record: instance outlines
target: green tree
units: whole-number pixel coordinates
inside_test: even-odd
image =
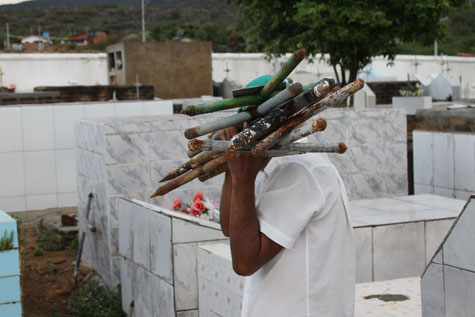
[[[336,1],[324,0],[320,1],[300,0],[226,0],[232,4],[240,5],[241,20],[245,28],[245,36],[248,46],[252,50],[264,51],[272,55],[280,55],[304,46],[312,56],[318,53],[329,54],[327,61],[334,67],[336,77],[343,85],[347,82],[345,73],[349,71],[349,81],[355,80],[358,71],[370,62],[373,57],[381,55],[393,59],[397,51],[397,40],[411,41],[416,39],[427,42],[443,36],[443,25],[440,20],[457,7],[470,4],[468,0],[416,0],[412,1],[394,0],[340,0]],[[338,70],[341,74],[341,80],[338,74]]]

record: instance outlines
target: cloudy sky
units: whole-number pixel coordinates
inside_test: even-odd
[[[27,1],[25,0],[0,0],[0,5],[9,4],[13,4]]]

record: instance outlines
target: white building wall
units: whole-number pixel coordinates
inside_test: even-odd
[[[3,74],[3,85],[9,88],[12,83],[17,86],[16,92],[33,92],[34,87],[41,86],[66,86],[73,83],[79,85],[108,85],[107,68],[107,55],[103,53],[13,53],[11,54],[0,54],[0,64]]]

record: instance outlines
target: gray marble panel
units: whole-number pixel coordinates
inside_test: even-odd
[[[188,128],[190,128],[199,125],[198,117],[192,118],[188,116],[180,114],[178,114],[171,116],[160,116],[160,120],[151,120],[151,131],[155,132],[162,131],[167,131],[178,130],[183,132]],[[205,116],[211,120],[212,118],[207,115],[203,115]]]
[[[173,218],[172,222],[173,228],[173,243],[182,243],[195,242],[227,239],[220,230],[209,228],[204,227],[196,223],[193,223],[179,219]]]
[[[76,152],[76,168],[78,176],[84,176],[97,181],[103,182],[105,178],[105,163],[103,155],[92,152],[87,150],[77,149]]]
[[[430,206],[436,208],[441,208],[455,211],[460,212],[463,208],[466,202],[466,201],[462,200],[458,200],[440,196],[432,195],[430,199],[425,200],[418,202],[418,204]]]
[[[118,255],[119,253],[119,228],[117,227],[113,228],[110,228],[110,241],[111,245],[110,247],[111,255]]]
[[[349,150],[349,154],[351,157],[351,166],[350,171],[353,173],[375,171],[381,171],[386,167],[387,147],[382,147],[377,144],[366,144],[368,145],[355,146],[351,146]]]
[[[171,240],[172,230],[171,217],[163,215],[162,214],[150,211],[150,219],[148,232],[150,236],[150,266],[151,272],[173,285],[173,279],[172,243],[172,238]]]
[[[128,117],[124,118],[119,117],[115,118],[108,118],[104,125],[103,132],[108,135],[115,134],[124,134],[138,132],[146,132],[151,131],[150,123],[147,117]]]
[[[437,253],[432,260],[433,263],[439,264],[443,264],[443,248],[441,248]]]
[[[394,114],[386,118],[386,133],[389,141],[398,142],[406,142],[407,138],[407,119],[405,115]]]
[[[414,187],[414,193],[418,195],[421,194],[434,194],[434,187],[431,185],[426,185],[416,184],[415,182]]]
[[[352,174],[347,175],[343,179],[347,188],[350,199],[376,198],[384,196],[385,191],[384,176],[383,172],[364,172],[366,173]]]
[[[354,230],[355,253],[356,255],[356,282],[359,283],[369,282],[373,280],[373,269],[372,238],[372,228],[359,228]]]
[[[188,243],[186,244],[176,244],[173,246],[174,266],[174,276],[175,296],[176,310],[189,310],[198,308],[198,297],[197,274],[197,266],[196,262],[197,254],[197,243]]]
[[[475,302],[473,299],[473,294],[475,294],[475,273],[444,265],[445,298],[446,312],[446,316],[473,316],[473,312],[475,312]]]
[[[177,317],[199,317],[199,313],[198,310],[189,310],[191,311],[187,311],[177,312]]]
[[[399,169],[399,170],[403,169],[407,172],[407,146],[406,142],[387,142],[384,147],[386,148],[385,155],[386,153],[385,164],[385,169]]]
[[[438,264],[431,263],[428,268],[421,280],[421,292],[422,314],[423,317],[446,317],[445,311],[444,294],[444,285],[443,266]]]
[[[454,219],[447,219],[449,220],[428,221],[425,223],[426,229],[425,227],[426,243],[426,263],[430,263],[429,262],[445,238],[448,232],[453,225]]]
[[[89,121],[79,121],[75,123],[75,133],[76,143],[79,148],[85,149],[89,151],[95,152],[99,154],[103,154],[105,150],[105,145],[104,128],[103,124],[95,122]]]
[[[133,267],[134,274],[135,278],[134,283],[132,283],[133,290],[134,310],[134,316],[153,316],[153,310],[152,306],[156,299],[152,297],[152,279],[153,275],[139,266],[133,263],[129,262]]]
[[[175,304],[173,294],[173,286],[169,284],[155,275],[151,274],[152,292],[152,316],[161,317],[170,317],[175,316]]]
[[[420,276],[425,268],[425,253],[424,224],[422,221],[417,223],[411,223],[387,226],[379,226],[373,228],[373,243],[374,265],[374,281],[386,280],[405,277]]]
[[[413,131],[413,153],[414,175],[414,183],[425,185],[433,185],[433,147],[432,134],[434,134],[430,132],[418,131]]]
[[[353,137],[349,141],[349,145],[353,146],[370,144],[374,145],[381,144],[381,145],[385,143],[385,137],[386,131],[384,118],[363,118],[359,119],[355,122],[350,124],[349,135]]]
[[[150,152],[149,133],[130,133],[126,134],[125,133],[117,135],[108,135],[106,139],[105,164],[128,163],[133,163],[147,161],[150,159]]]
[[[455,198],[455,190],[452,188],[449,189],[447,188],[438,187],[434,186],[434,193],[439,196],[444,196],[450,198]]]
[[[454,155],[455,177],[455,189],[460,190],[468,191],[474,193],[475,191],[475,134],[469,134],[459,133],[454,135]]]
[[[475,271],[475,244],[472,242],[475,241],[475,200],[472,199],[468,205],[467,205],[457,221],[449,236],[444,244],[444,263],[449,265],[468,270]]]
[[[130,315],[130,304],[132,301],[133,295],[133,288],[132,288],[134,276],[132,269],[132,267],[124,257],[120,257],[120,267],[121,285],[121,289],[122,309],[126,314]]]
[[[125,164],[111,165],[107,166],[107,191],[109,195],[114,195],[127,194],[141,192],[147,192],[151,189],[150,170],[150,165],[147,163],[134,163],[130,164]]]
[[[384,176],[385,192],[385,196],[389,196],[408,195],[408,178],[406,169],[402,170],[400,169],[398,170],[387,170]]]
[[[167,131],[163,132],[154,132],[150,133],[151,157],[151,161],[172,160],[176,159],[180,160],[186,158],[188,149],[187,145],[188,141],[184,136],[182,131]]]
[[[120,284],[121,280],[121,257],[117,255],[112,257],[112,266],[111,285],[114,287]]]
[[[132,252],[131,248],[132,248],[130,231],[129,226],[132,220],[133,212],[134,207],[132,203],[122,199],[118,199],[119,223],[119,251],[120,255],[128,259],[132,259]]]

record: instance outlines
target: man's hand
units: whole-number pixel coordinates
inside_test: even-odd
[[[232,177],[233,185],[239,186],[243,186],[245,184],[254,183],[257,175],[260,170],[263,170],[270,160],[270,158],[255,157],[250,154],[236,152],[228,155],[227,160],[230,173]]]

